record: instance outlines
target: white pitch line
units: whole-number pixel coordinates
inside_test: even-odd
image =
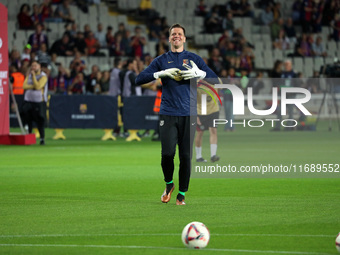
[[[179,250],[187,250],[186,248],[170,247],[145,246],[134,246],[112,245],[90,245],[68,244],[0,244],[0,247],[49,247],[84,248],[103,248],[126,249],[146,249]],[[281,254],[286,254],[307,255],[332,255],[329,253],[303,252],[295,251],[282,251],[260,250],[256,250],[234,249],[225,249],[211,248],[203,249],[208,251],[225,252],[231,252],[235,253],[235,252],[258,253]]]
[[[80,237],[85,236],[83,237],[110,236],[180,236],[180,234],[172,233],[141,233],[131,234],[117,233],[113,233],[111,234],[53,234],[21,235],[0,235],[0,238],[8,238],[41,237]],[[257,236],[278,237],[306,237],[325,238],[334,237],[337,235],[320,235],[300,234],[302,235],[294,234],[255,234],[235,233],[231,233],[229,234],[210,234],[213,236]]]

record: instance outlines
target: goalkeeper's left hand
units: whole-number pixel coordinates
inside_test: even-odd
[[[192,79],[193,78],[197,78],[201,79],[205,78],[206,74],[206,72],[199,69],[195,63],[191,60],[190,61],[192,67],[191,67],[187,65],[183,65],[189,70],[187,71],[181,71],[181,75],[184,80]]]

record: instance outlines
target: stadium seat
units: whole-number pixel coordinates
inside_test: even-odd
[[[273,56],[274,60],[283,60],[284,58],[282,50],[276,49],[274,50],[273,51]]]
[[[294,57],[293,60],[293,70],[296,72],[303,72],[303,58],[301,57]]]
[[[314,60],[314,70],[319,71],[320,71],[320,69],[324,64],[324,59],[321,57],[315,57]]]
[[[268,69],[272,69],[274,65],[273,54],[272,55],[272,50],[264,50],[264,55],[263,53],[264,59],[264,67]]]
[[[237,17],[233,17],[234,25],[234,26],[237,30],[237,28],[242,28],[243,26],[242,22],[242,18]]]
[[[202,57],[202,58],[207,57],[205,58],[209,58],[209,51],[206,49],[202,49],[198,50],[198,55]]]
[[[253,36],[255,51],[263,51],[265,49],[264,44],[262,41],[256,40],[256,38],[254,38],[254,34]]]

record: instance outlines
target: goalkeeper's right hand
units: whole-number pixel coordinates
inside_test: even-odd
[[[155,79],[162,78],[167,78],[167,77],[172,79],[176,78],[174,76],[181,70],[177,68],[170,68],[162,71],[157,72],[156,71],[153,75]]]

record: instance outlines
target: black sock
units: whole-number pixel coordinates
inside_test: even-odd
[[[170,192],[174,185],[174,183],[169,183],[171,184],[166,184],[166,193],[168,194]]]
[[[181,194],[178,194],[177,197],[178,200],[180,201],[184,200],[185,197]]]

